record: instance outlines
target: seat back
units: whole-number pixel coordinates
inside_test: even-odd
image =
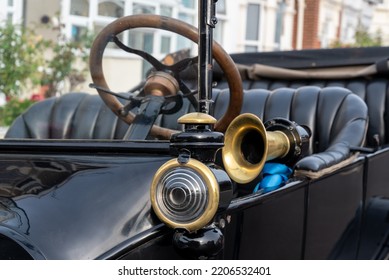
[[[264,122],[274,118],[281,117],[294,121],[299,124],[308,126],[312,132],[309,148],[309,156],[302,159],[296,165],[296,169],[312,172],[323,172],[347,159],[352,155],[350,148],[362,146],[364,143],[367,129],[368,117],[367,107],[363,100],[349,90],[338,87],[333,87],[321,88],[314,86],[307,86],[296,89],[288,88],[280,88],[273,91],[262,89],[258,89],[248,90],[244,92],[244,100],[241,113],[252,113],[256,115]],[[214,92],[215,103],[214,104],[214,115],[217,119],[226,111],[229,99],[229,90],[220,90]]]
[[[292,80],[272,79],[264,78],[260,80],[245,80],[243,83],[245,89],[262,89],[273,90],[285,87],[297,89],[297,88],[308,85],[322,87],[342,87],[348,89],[363,99],[367,105],[369,113],[369,125],[366,137],[366,146],[375,147],[389,144],[389,114],[386,113],[389,111],[389,80],[382,77],[370,77],[366,78],[360,77],[361,78],[343,79],[321,79],[299,80]],[[217,88],[222,89],[227,88],[227,84],[224,80],[218,83]]]
[[[7,132],[4,138],[22,138],[45,139],[123,139],[123,138],[129,126],[115,116],[107,106],[106,107],[98,95],[92,95],[84,93],[69,93],[59,97],[55,97],[36,103],[16,119]]]
[[[58,97],[49,98],[37,103],[32,106],[15,120],[5,135],[5,138],[58,139],[123,139],[130,125],[125,123],[115,115],[112,112],[103,102],[99,95],[95,95],[84,93],[69,93]],[[187,99],[183,100],[184,105],[178,112],[172,115],[162,115],[157,119],[156,124],[165,127],[176,130],[180,130],[181,126],[177,121],[179,117],[194,110]]]
[[[296,169],[320,173],[349,158],[351,154],[350,147],[363,145],[365,138],[368,118],[366,105],[363,100],[349,90],[338,87],[321,88],[313,86],[308,86],[297,89],[281,88],[273,91],[262,89],[249,90],[245,92],[242,113],[250,112],[256,115],[264,121],[279,117],[286,118],[299,124],[308,126],[312,131],[309,148],[309,156],[304,158],[296,164]],[[129,126],[118,118],[107,108],[98,95],[91,95],[84,93],[70,93],[57,98],[50,98],[35,104],[16,119],[6,134],[6,138],[62,139],[123,139]],[[229,99],[229,90],[214,90],[214,116],[219,119],[226,111]],[[177,128],[177,117],[194,109],[186,101],[179,114],[162,116],[159,123],[170,128]]]

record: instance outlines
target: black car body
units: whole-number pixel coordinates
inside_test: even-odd
[[[300,51],[269,53],[235,54],[231,57],[239,66],[243,81],[243,105],[241,113],[250,112],[263,119],[267,130],[283,127],[285,118],[293,121],[296,129],[301,125],[308,125],[311,134],[305,155],[286,163],[294,171],[279,188],[268,192],[252,192],[264,175],[258,174],[250,182],[238,183],[223,170],[229,168],[220,151],[224,144],[223,135],[213,131],[213,123],[182,120],[177,124],[179,117],[196,110],[187,97],[177,111],[160,117],[155,122],[161,126],[180,131],[183,123],[190,135],[172,140],[127,140],[128,126],[112,113],[98,97],[80,93],[73,93],[39,102],[17,119],[0,144],[0,258],[6,259],[164,259],[201,258],[236,259],[388,259],[389,239],[389,201],[387,162],[389,158],[389,151],[386,147],[388,123],[385,108],[389,108],[386,48],[368,48],[366,49]],[[151,206],[150,188],[162,165],[172,159],[178,166],[188,163],[188,157],[200,161],[205,170],[210,169],[218,184],[218,200],[214,215],[199,228],[185,228],[164,224]],[[214,104],[212,113],[217,120],[222,117],[228,106],[229,91],[225,76],[215,67],[213,78],[217,85],[212,97]],[[253,63],[302,72],[299,77],[263,75],[255,71]],[[383,69],[364,75],[346,76],[381,60],[385,61]],[[335,69],[347,75],[303,75],[325,69],[330,72]],[[242,140],[228,149],[242,153],[248,141]],[[212,135],[204,140],[200,131],[207,130]],[[272,162],[282,162],[282,157],[272,158]],[[233,133],[232,138],[240,136],[238,131]]]

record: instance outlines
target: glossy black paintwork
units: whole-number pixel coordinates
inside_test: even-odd
[[[174,134],[171,138],[171,146],[170,144],[172,154],[178,156],[183,150],[190,151],[192,157],[204,162],[213,162],[214,160],[216,151],[220,149],[224,146],[224,134],[219,132],[212,131],[210,127],[202,125],[186,125],[185,131],[180,133]]]
[[[198,111],[204,113],[210,113],[210,107],[212,104],[212,90],[213,62],[212,64],[213,50],[212,46],[213,40],[213,30],[217,22],[216,13],[216,1],[203,0],[199,0],[198,5],[198,21],[199,19],[198,27],[199,31],[198,48],[198,52],[199,56],[198,61],[198,86],[199,106]]]
[[[309,259],[355,259],[357,254],[358,239],[355,235],[344,240],[344,235],[347,234],[350,225],[360,227],[361,219],[361,214],[360,209],[363,197],[363,175],[364,161],[360,160],[342,169],[337,171],[329,176],[325,176],[317,180],[313,181],[309,184],[308,193],[306,240],[304,258]]]
[[[227,258],[252,259],[301,259],[302,255],[304,231],[306,191],[307,182],[296,182],[284,187],[283,189],[264,195],[253,195],[234,201],[231,206],[232,218],[236,220],[237,231],[236,238],[240,241],[235,243],[227,236],[228,242],[226,246],[234,246],[233,255]]]
[[[101,142],[59,141],[55,142],[39,141],[16,141],[8,140],[0,143],[0,239],[2,248],[15,252],[13,258],[23,258],[25,250],[34,259],[117,259],[178,259],[186,256],[172,244],[174,231],[161,224],[150,210],[149,193],[150,182],[156,170],[169,158],[169,142]],[[315,180],[295,179],[276,191],[266,194],[250,194],[251,185],[239,185],[235,187],[233,199],[222,216],[226,226],[220,229],[224,239],[224,246],[217,258],[234,259],[321,259],[378,258],[387,255],[385,237],[388,232],[387,212],[389,207],[386,191],[387,175],[384,171],[389,159],[389,150],[384,150],[362,157],[335,172]],[[8,255],[2,251],[2,258]]]
[[[139,234],[159,223],[150,213],[149,188],[154,172],[171,157],[144,153],[121,155],[108,153],[99,155],[94,153],[81,155],[50,153],[46,148],[45,153],[37,154],[9,155],[3,154],[0,159],[1,196],[0,203],[2,209],[1,227],[7,228],[8,232],[0,232],[8,236],[12,233],[18,235],[19,241],[24,239],[22,246],[28,251],[33,250],[37,251],[42,258],[55,259],[85,259],[96,258],[122,242]]]
[[[384,148],[376,152],[365,155],[365,180],[364,199],[363,209],[365,212],[362,221],[361,242],[358,254],[358,259],[387,258],[389,255],[388,247],[389,245],[388,233],[389,234],[389,177],[388,167],[389,163],[389,148]]]
[[[385,148],[373,153],[365,155],[366,163],[366,181],[367,179],[366,199],[368,204],[368,200],[374,197],[379,196],[389,197],[389,186],[388,188],[389,176],[388,168],[389,162],[389,148]]]
[[[181,256],[187,259],[207,259],[216,257],[220,253],[224,246],[224,236],[220,229],[216,225],[212,225],[191,233],[185,232],[187,231],[176,230],[173,236],[173,245],[177,250]]]

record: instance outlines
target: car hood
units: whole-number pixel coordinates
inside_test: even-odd
[[[149,197],[149,189],[154,173],[170,157],[164,156],[71,156],[49,156],[29,155],[19,156],[13,155],[0,160],[1,169],[0,202],[0,233],[14,240],[35,258],[54,259],[92,259],[97,258],[121,243],[160,223],[151,212],[151,205]]]

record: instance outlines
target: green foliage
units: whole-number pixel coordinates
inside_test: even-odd
[[[351,44],[347,44],[340,42],[342,41],[337,41],[330,45],[334,48],[349,47],[366,47],[381,46],[382,44],[382,35],[380,31],[374,34],[370,34],[365,27],[359,25],[356,30],[354,38],[355,38],[355,42]]]
[[[69,40],[63,35],[62,24],[57,27],[47,27],[59,35],[54,40],[46,39],[36,35],[32,29],[7,24],[3,27],[0,27],[0,91],[9,97],[21,95],[23,91],[31,90],[37,85],[44,85],[48,87],[46,97],[52,96],[60,91],[60,84],[67,80],[69,86],[69,90],[73,90],[77,85],[85,81],[85,77],[87,74],[87,60],[89,56],[89,49],[93,40],[93,36],[87,33],[82,35],[77,41]]]
[[[93,41],[93,36],[87,33],[82,35],[77,41],[70,40],[66,38],[61,30],[61,24],[56,40],[44,40],[45,49],[52,54],[45,61],[42,74],[41,83],[43,85],[47,85],[48,89],[46,93],[47,97],[53,96],[58,92],[60,92],[60,85],[66,80],[69,84],[69,90],[71,91],[79,84],[85,81],[85,77],[87,74],[87,65],[86,63],[89,57],[89,50]]]
[[[26,86],[29,84],[33,85],[39,83],[39,76],[38,67],[42,64],[41,45],[39,38],[30,30],[10,24],[0,27],[0,91],[9,96],[18,96]]]
[[[36,101],[28,100],[29,99],[20,100],[16,98],[12,98],[12,99],[8,101],[6,105],[0,107],[0,126],[10,126],[16,117],[20,115],[22,113]]]
[[[355,46],[360,47],[382,46],[382,39],[381,32],[379,31],[375,34],[372,35],[368,33],[368,31],[364,28],[360,27],[362,28],[358,28],[355,34],[355,38],[356,42],[355,41]]]
[[[9,24],[0,27],[0,92],[2,92],[11,100],[4,106],[0,107],[0,125],[6,126],[11,124],[15,118],[30,106],[34,101],[26,99],[22,100],[18,99],[27,93],[29,96],[37,86],[41,86],[41,89],[47,89],[45,93],[45,97],[53,96],[57,93],[61,93],[61,84],[67,80],[68,90],[72,90],[79,84],[85,81],[85,77],[87,74],[87,62],[89,55],[89,50],[93,40],[93,36],[89,34],[84,34],[79,37],[77,41],[68,40],[63,34],[62,29],[65,26],[61,24],[57,27],[49,26],[57,35],[54,40],[49,39],[45,39],[40,36],[36,35],[32,29],[22,27]]]

